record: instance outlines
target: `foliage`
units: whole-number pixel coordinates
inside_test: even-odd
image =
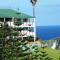
[[[0,28],[0,60],[57,60],[58,59],[59,60],[60,59],[57,52],[57,51],[49,49],[51,48],[41,47],[43,48],[38,48],[38,46],[34,43],[31,45],[30,46],[28,42],[30,42],[27,40],[33,40],[33,37],[29,36],[28,38],[23,40],[17,36],[19,35],[18,30],[17,31],[15,30],[14,32],[14,29],[6,25],[5,25],[1,27]],[[45,44],[45,42],[41,42],[44,44]],[[14,39],[13,37],[14,35]],[[15,33],[15,31],[16,31],[16,32]],[[28,45],[29,45],[29,46],[28,47]],[[51,53],[52,53],[52,54],[51,55]],[[60,54],[59,53],[59,55],[60,55]],[[56,59],[56,57],[57,57],[57,58]]]
[[[1,31],[0,36],[0,60],[3,60],[1,59],[6,60],[18,60],[16,59],[20,60],[18,59],[22,60],[20,59],[25,59],[26,55],[28,55],[29,52],[28,51],[29,47],[27,47],[27,41],[25,40],[20,40],[22,39],[18,38],[18,34],[16,33],[13,34],[13,29],[12,29],[7,26],[2,26],[0,29],[0,33]],[[13,37],[14,35],[14,39]],[[16,36],[17,36],[17,37],[16,38]],[[27,53],[26,54],[26,52],[27,52]]]
[[[21,19],[15,19],[14,24],[18,26],[22,24]]]
[[[5,26],[1,26],[0,29],[0,60],[4,59],[5,55],[5,51],[4,53],[5,49],[5,46],[7,38],[8,35],[8,38],[11,33],[11,28],[6,25]]]
[[[39,49],[37,48],[35,50],[33,55],[33,60],[52,60],[53,58],[50,57],[48,54],[43,48],[41,48]],[[42,49],[40,50],[40,49]]]
[[[27,36],[29,37],[25,37],[24,39],[30,42],[33,42],[34,38],[33,36]]]

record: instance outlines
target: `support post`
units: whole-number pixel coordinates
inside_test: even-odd
[[[30,37],[30,30],[29,32],[30,26],[28,26],[28,34]],[[30,25],[30,19],[28,17],[28,22]],[[28,38],[29,40],[29,37]]]
[[[14,23],[14,17],[12,17],[12,22]],[[14,28],[14,25],[15,24],[10,25]],[[12,37],[15,38],[15,36]],[[14,34],[14,31],[13,32]]]
[[[35,17],[35,6],[33,6],[33,17]]]
[[[34,43],[36,39],[36,27],[35,16],[35,6],[33,4],[33,17],[34,29]]]
[[[12,17],[12,21],[14,24],[14,17]],[[14,29],[14,25],[13,23],[13,27]]]
[[[5,17],[4,19],[4,26],[5,24]]]
[[[23,39],[23,34],[22,36],[23,33],[22,31],[21,37],[22,37],[22,41]],[[21,20],[22,22],[23,25],[23,19]],[[22,28],[23,28],[23,27],[22,26]]]
[[[36,39],[36,26],[35,17],[34,19],[34,43]]]

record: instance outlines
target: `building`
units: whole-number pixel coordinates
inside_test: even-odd
[[[36,37],[36,30],[35,21],[35,17],[30,16],[26,14],[13,10],[9,9],[0,9],[0,27],[2,23],[3,25],[5,21],[8,25],[9,26],[15,28],[24,28],[21,32],[19,31],[20,32],[22,36],[19,35],[19,37],[23,37],[24,39],[24,37],[33,36],[35,41]],[[19,25],[16,25],[16,21],[18,24]],[[33,28],[33,32],[32,30]]]

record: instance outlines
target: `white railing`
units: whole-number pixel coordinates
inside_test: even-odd
[[[34,36],[36,34],[34,32],[30,32],[27,30],[22,30],[21,32],[23,37]]]
[[[23,27],[34,27],[34,23],[30,22],[22,22],[24,23],[19,26]]]
[[[14,22],[7,22],[8,25],[12,27],[34,27],[34,23],[30,22],[24,22],[20,25],[19,26],[15,25],[14,26]]]

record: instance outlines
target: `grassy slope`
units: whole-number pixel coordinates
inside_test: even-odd
[[[52,48],[45,48],[45,51],[48,52],[49,56],[55,59],[52,60],[58,60],[59,56],[60,58],[60,53],[59,55],[60,51],[51,49]]]

